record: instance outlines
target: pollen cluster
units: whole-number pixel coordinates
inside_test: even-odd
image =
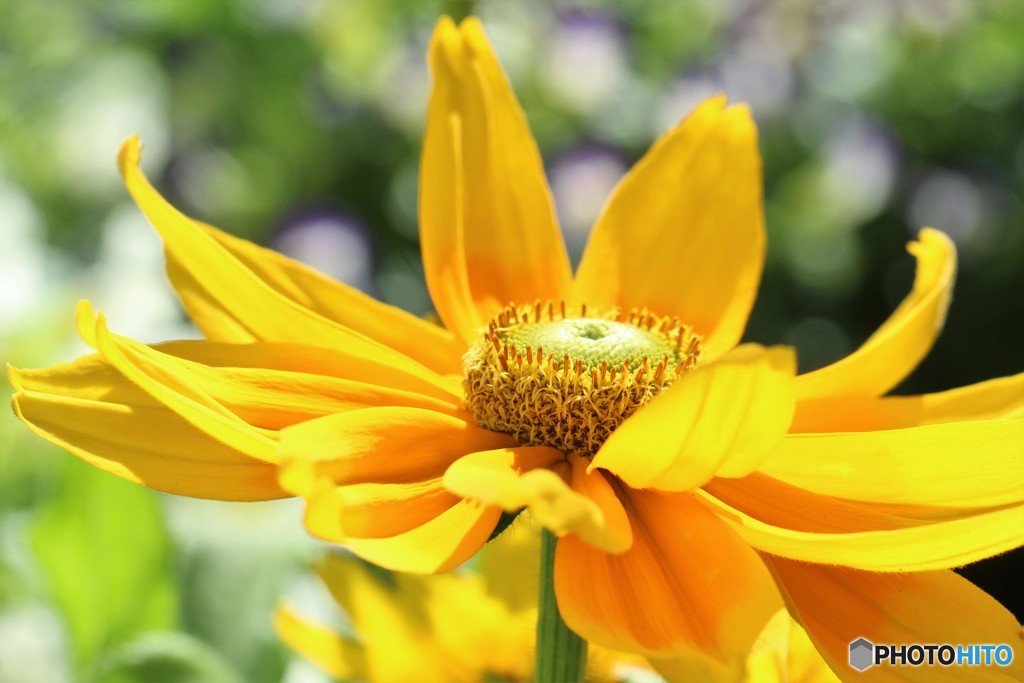
[[[490,322],[485,333],[465,356],[463,384],[467,408],[483,428],[512,434],[523,445],[546,445],[592,457],[610,434],[638,409],[672,384],[679,375],[701,362],[701,338],[679,320],[636,309],[623,316],[614,311],[602,314],[583,307],[568,311],[565,302],[508,306]]]

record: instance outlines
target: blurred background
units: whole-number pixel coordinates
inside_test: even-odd
[[[829,3],[739,0],[540,2],[401,0],[0,0],[0,359],[25,368],[69,360],[86,351],[71,330],[74,302],[87,297],[110,318],[112,330],[147,341],[195,337],[163,276],[161,246],[121,186],[114,159],[120,140],[137,131],[146,144],[144,167],[160,190],[185,213],[286,253],[417,315],[430,310],[417,248],[417,170],[428,83],[423,51],[439,13],[481,15],[539,139],[570,253],[578,259],[590,226],[615,183],[658,134],[715,91],[750,104],[761,129],[769,236],[768,266],[747,338],[797,346],[803,371],[842,357],[865,339],[909,291],[914,268],[904,244],[928,224],[950,233],[960,249],[960,273],[946,329],[929,357],[898,393],[940,390],[1024,370],[1024,4],[1016,0],[874,0]],[[6,409],[0,412],[0,683],[204,681],[323,681],[279,644],[266,615],[282,592],[314,605],[327,599],[302,570],[319,549],[300,530],[300,510],[291,503],[232,505],[165,497],[99,473],[30,435]],[[1023,618],[1024,607],[1012,584],[1024,573],[1020,552],[966,571]]]

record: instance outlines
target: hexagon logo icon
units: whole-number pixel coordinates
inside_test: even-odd
[[[864,638],[860,637],[849,644],[849,663],[851,667],[858,671],[863,671],[874,665],[874,661],[873,652],[874,648],[873,644]]]

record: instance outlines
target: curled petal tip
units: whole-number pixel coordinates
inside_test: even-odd
[[[797,368],[797,355],[795,347],[785,346],[772,346],[767,348],[767,355],[771,364],[778,369],[786,371],[790,376],[795,376]]]
[[[80,300],[77,304],[75,310],[75,325],[78,332],[83,341],[91,347],[96,348],[96,333],[98,324],[102,324],[102,320],[98,321],[96,313],[90,302],[86,300]]]
[[[6,363],[7,375],[10,383],[16,392],[21,392],[23,389],[18,370],[11,363]],[[18,412],[16,408],[14,412]]]
[[[75,313],[75,317],[76,321],[80,321],[88,319],[90,320],[95,319],[96,315],[94,308],[88,300],[83,299],[76,302]]]
[[[431,42],[446,41],[458,36],[458,28],[453,20],[450,16],[444,15],[437,22],[434,29]]]
[[[125,175],[130,167],[136,166],[140,163],[142,144],[138,134],[132,134],[123,141],[120,147],[118,155],[118,164],[122,175]]]
[[[917,245],[930,243],[935,244],[939,244],[952,251],[955,250],[955,245],[949,235],[933,227],[922,227],[918,233],[917,242],[910,242],[907,250],[916,255],[915,250],[921,248]]]
[[[483,25],[479,18],[475,16],[468,16],[459,24],[459,28],[462,33],[467,36],[480,37],[484,36],[484,30]]]
[[[734,115],[741,115],[747,118],[752,118],[752,112],[749,103],[744,101],[737,101],[739,102],[728,103],[727,111],[734,112]],[[725,98],[724,94],[722,97]]]

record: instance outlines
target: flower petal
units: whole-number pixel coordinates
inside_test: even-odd
[[[343,363],[346,355],[308,347],[260,343],[246,344],[226,344],[204,341],[162,343],[151,347],[132,345],[133,352],[154,361],[167,372],[188,377],[195,387],[216,403],[248,424],[262,429],[275,430],[300,422],[334,413],[374,406],[397,406],[416,407],[456,414],[462,396],[440,390],[438,386],[410,384],[417,389],[430,392],[440,398],[405,389],[398,389],[367,382],[321,374],[339,365],[342,373],[376,379],[363,368]],[[84,398],[101,398],[109,390],[111,374],[121,376],[112,365],[98,356],[88,356],[74,362],[40,370],[19,370],[22,381],[38,392],[54,392]],[[315,366],[317,356],[324,357],[327,366]],[[89,322],[87,314],[83,319],[87,327]]]
[[[383,406],[414,407],[452,414],[461,412],[454,399],[443,400],[412,391],[397,389],[369,382],[263,367],[246,368],[209,366],[188,358],[159,353],[158,348],[140,347],[136,349],[143,355],[158,361],[166,370],[188,377],[193,385],[211,399],[250,425],[264,429],[275,430],[327,415],[363,408]],[[201,345],[182,348],[184,354],[201,349]],[[354,368],[354,375],[368,374]],[[427,388],[439,394],[434,387]]]
[[[517,522],[511,525],[488,543],[480,556],[479,569],[488,593],[496,597],[514,613],[536,610],[538,599],[538,571],[524,571],[524,567],[535,565],[540,557],[541,530],[531,523],[521,524]]]
[[[838,679],[815,649],[806,633],[783,607],[774,615],[760,635],[747,661],[745,681],[749,683],[839,683]]]
[[[917,520],[891,515],[867,505],[847,502],[797,489],[762,476],[754,475],[741,480],[714,480],[697,493],[698,498],[730,525],[737,534],[757,549],[791,559],[877,571],[924,571],[957,567],[1011,550],[1021,544],[1024,525],[1024,504],[994,510],[972,511],[936,520]]]
[[[345,543],[347,548],[365,560],[394,571],[417,573],[437,573],[452,569],[466,562],[483,547],[499,520],[502,510],[493,506],[485,506],[471,500],[461,500],[446,511],[423,525],[404,533],[385,538],[348,538]]]
[[[213,367],[228,368],[268,369],[334,378],[387,388],[392,390],[430,397],[446,404],[457,405],[462,403],[463,393],[459,379],[432,374],[408,373],[385,364],[367,363],[350,354],[343,348],[330,349],[289,343],[256,342],[239,344],[199,340],[160,343],[151,347],[157,351]]]
[[[483,451],[463,456],[444,472],[444,485],[453,493],[490,505],[497,505],[509,512],[520,510],[531,502],[545,500],[564,512],[558,518],[568,517],[568,509],[578,513],[583,503],[574,495],[558,474],[546,468],[554,468],[563,473],[569,468],[564,465],[565,456],[559,451],[546,446],[520,446],[499,451]],[[531,472],[540,473],[524,480],[525,475]],[[596,514],[592,508],[585,508],[588,513]],[[550,492],[542,500],[542,492]],[[556,481],[561,482],[560,490]]]
[[[815,649],[805,632],[793,619],[785,608],[781,608],[771,618],[762,631],[754,645],[744,667],[734,666],[724,667],[706,659],[702,660],[691,657],[666,660],[650,660],[656,670],[670,683],[689,683],[693,681],[712,683],[838,683],[838,679]]]
[[[791,610],[834,671],[841,675],[849,673],[848,656],[850,642],[861,637],[879,644],[942,644],[1005,643],[1017,650],[1022,634],[1017,620],[993,598],[966,580],[950,571],[884,574],[798,562],[765,556]],[[1024,679],[1024,660],[1017,656],[1009,667],[906,666],[898,669],[875,668],[859,676],[867,680],[895,680],[933,683],[969,680],[1006,682]]]
[[[784,681],[788,683],[839,683],[840,679],[834,673],[818,651],[804,629],[792,617],[787,610],[786,615],[789,625],[789,635],[786,665],[788,676]],[[757,679],[751,678],[749,683],[757,683]]]
[[[380,407],[360,410],[328,416],[286,428],[281,432],[279,450],[282,460],[281,482],[284,487],[300,495],[311,489],[317,479],[325,478],[337,484],[380,483],[411,483],[441,477],[450,464],[466,454],[518,445],[511,436],[478,428],[468,421],[469,415],[459,417],[417,408]]]
[[[141,148],[138,138],[133,136],[123,143],[119,156],[119,164],[128,190],[164,241],[168,259],[168,273],[190,315],[207,336],[224,341],[245,342],[255,340],[299,343],[327,348],[342,348],[360,361],[399,368],[413,374],[431,375],[435,373],[409,357],[371,338],[328,319],[271,286],[213,237],[210,232],[180,213],[155,191],[139,168]]]
[[[556,449],[543,447],[523,447],[474,453],[459,459],[447,470],[444,480],[446,487],[459,495],[511,511],[528,508],[534,520],[560,537],[571,533],[608,552],[623,552],[631,544],[631,534],[625,513],[603,474],[599,472],[587,474],[585,459],[571,454],[567,463],[563,454]]]
[[[613,433],[594,458],[590,468],[605,468],[633,487],[680,491],[696,488],[714,476],[739,477],[753,471],[785,435],[793,412],[792,378],[795,371],[795,359],[791,349],[784,347],[767,348],[745,344],[720,360],[690,371],[678,379],[671,389],[642,408]]]
[[[744,665],[738,659],[725,663],[721,662],[696,651],[686,656],[665,659],[648,656],[648,660],[655,670],[669,683],[689,683],[693,681],[700,681],[704,683],[777,683],[770,678],[763,682],[759,679],[747,680],[744,676]]]
[[[106,371],[91,374],[93,381],[87,388],[70,381],[64,387],[54,381],[36,391],[38,376],[46,371],[23,372],[8,366],[9,376],[17,391],[12,401],[13,411],[35,434],[65,449],[96,467],[120,477],[153,489],[184,496],[225,500],[266,500],[287,497],[276,482],[276,467],[231,448],[201,431],[142,391],[106,363]],[[102,364],[98,357],[91,357],[90,364]]]
[[[475,427],[465,419],[420,408],[373,408],[332,415],[289,427],[281,432],[281,486],[307,499],[306,528],[315,536],[343,544],[359,556],[390,569],[420,573],[445,571],[469,559],[486,541],[501,514],[500,508],[488,507],[450,495],[441,484],[441,477],[450,464],[468,453],[516,445],[512,437]]]
[[[430,620],[430,635],[436,643],[435,647],[444,652],[450,673],[448,681],[531,681],[536,618],[534,609],[515,614],[499,599],[488,593],[483,578],[475,572],[452,572],[443,575],[420,579],[427,589],[409,597],[423,605]],[[396,578],[400,591],[407,587],[416,587],[416,576],[405,575]],[[515,568],[521,573],[524,568],[520,565]],[[530,558],[531,566],[536,558]]]
[[[765,252],[761,167],[755,125],[746,106],[725,107],[725,97],[719,96],[702,103],[676,127],[661,137],[615,190],[593,230],[573,284],[573,300],[602,309],[644,307],[661,315],[675,315],[705,337],[705,350],[712,359],[732,349],[742,335],[759,284]]]
[[[887,431],[790,435],[760,468],[764,474],[819,494],[867,502],[965,508],[1015,504],[1024,501],[1024,467],[1020,467],[1024,439],[1024,419],[935,424]]]
[[[421,394],[350,380],[263,369],[233,368],[211,368],[193,363],[181,363],[187,368],[193,379],[209,396],[249,424],[266,429],[277,430],[302,422],[336,413],[372,407],[413,407],[451,414],[462,411],[458,407]]]
[[[214,400],[193,382],[187,373],[150,348],[132,340],[111,334],[102,315],[96,316],[88,303],[80,302],[76,310],[76,323],[79,333],[85,342],[94,348],[123,375],[162,404],[202,431],[232,448],[260,460],[271,463],[277,463],[276,439],[273,433],[249,425]]]
[[[603,472],[589,470],[589,462],[580,455],[573,453],[567,456],[571,467],[571,477],[570,484],[573,490],[581,494],[594,503],[602,512],[602,526],[593,532],[581,533],[580,538],[600,549],[613,554],[623,552],[632,545],[632,532],[628,516],[608,478]]]
[[[342,635],[327,627],[302,618],[297,612],[285,605],[278,605],[273,616],[273,626],[280,639],[291,649],[333,677],[340,680],[367,680],[366,657],[363,646],[351,639]]]
[[[378,301],[354,288],[330,278],[312,268],[276,252],[231,235],[208,225],[195,223],[264,282],[284,297],[327,318],[414,359],[438,373],[461,373],[461,356],[465,348],[450,331],[398,308]]]
[[[449,492],[444,486],[440,477],[419,482],[395,484],[366,483],[337,487],[341,529],[345,539],[353,537],[368,538],[381,538],[393,536],[410,531],[441,515],[461,499]]]
[[[336,486],[322,477],[309,485],[302,494],[306,501],[304,525],[310,534],[323,540],[342,545],[358,556],[374,564],[395,571],[418,573],[433,573],[447,571],[467,561],[485,544],[501,516],[501,509],[458,498],[442,488],[438,480],[418,487],[411,484]]]
[[[420,176],[421,245],[427,282],[440,318],[468,344],[476,340],[478,330],[506,303],[566,298],[572,274],[544,175],[541,159],[522,112],[477,19],[466,19],[458,29],[450,19],[444,17],[437,25],[427,54],[434,81],[429,105]]]
[[[420,577],[403,577],[397,587],[383,580],[364,565],[348,557],[333,554],[325,557],[317,566],[317,571],[339,606],[344,610],[362,642],[362,662],[366,672],[358,679],[386,683],[402,683],[413,680],[440,683],[447,680],[444,653],[438,650],[430,637],[428,619],[419,600],[409,600],[413,596],[420,598],[429,589]]]
[[[313,536],[332,543],[343,544],[347,541],[347,535],[343,527],[345,499],[339,488],[326,478],[313,479],[299,494],[305,499],[305,508],[303,516],[303,523],[307,531]],[[284,487],[288,490],[283,477],[279,477]]]
[[[533,661],[528,655],[534,643],[531,614],[512,614],[501,601],[487,594],[480,576],[474,573],[454,572],[434,577],[422,577],[406,574],[393,575],[386,578],[366,565],[352,558],[335,554],[328,557],[318,571],[339,604],[345,611],[364,645],[365,659],[375,670],[362,675],[361,681],[476,681],[492,676],[502,680],[529,680]],[[408,666],[419,667],[421,660],[426,663],[424,670],[410,670]],[[403,662],[393,664],[397,652]]]
[[[1024,418],[1024,372],[1017,375],[999,378],[939,393],[911,396],[872,397],[838,396],[799,401],[790,433],[861,431],[885,430],[924,425],[967,421]]]
[[[806,399],[838,395],[878,396],[893,388],[915,368],[930,350],[944,323],[954,284],[956,265],[956,247],[946,235],[933,229],[923,229],[919,235],[919,241],[910,243],[907,248],[917,259],[917,271],[912,291],[881,327],[855,352],[833,364],[797,377],[799,399]]]
[[[613,648],[662,658],[682,655],[697,656],[702,652],[727,665],[744,661],[762,626],[781,604],[765,568],[750,547],[689,495],[618,489],[633,529],[633,544],[624,554],[612,555],[601,551],[571,535],[557,541],[555,565],[555,590],[560,612],[570,628],[588,640]]]

